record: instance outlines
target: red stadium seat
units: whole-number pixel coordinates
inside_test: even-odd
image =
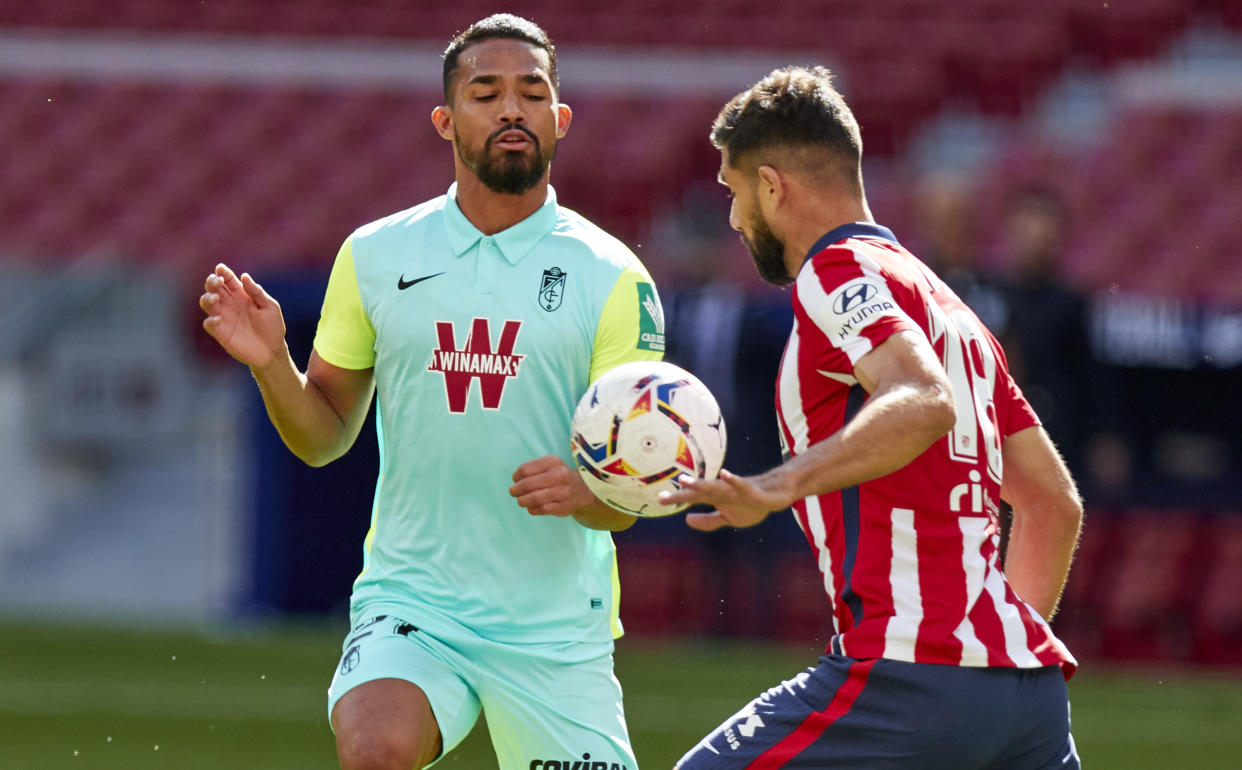
[[[628,631],[638,635],[698,634],[704,630],[706,609],[703,600],[706,595],[701,551],[696,548],[631,543],[617,552],[621,585],[621,615]]]
[[[133,234],[132,249],[171,253],[180,228],[211,221],[215,252],[247,234],[235,216],[208,216],[201,209],[222,206],[261,211],[267,199],[294,194],[307,211],[332,212],[330,227],[321,216],[281,218],[287,244],[273,259],[297,258],[287,251],[321,243],[323,236],[293,236],[289,227],[333,231],[441,192],[448,168],[439,139],[426,128],[435,94],[265,85],[152,84],[49,78],[0,78],[0,142],[23,150],[6,160],[6,188],[0,191],[0,247],[56,252],[69,242],[123,242]],[[749,0],[650,0],[565,14],[554,0],[536,0],[523,8],[562,42],[798,50],[833,65],[862,125],[869,157],[898,157],[919,127],[948,101],[1008,115],[1029,105],[1072,55],[1106,62],[1137,53],[1132,37],[1161,48],[1195,7],[1226,15],[1235,3],[1146,0],[1087,7],[1077,0],[1049,0],[1036,8],[995,0],[817,0],[772,6]],[[1071,276],[1095,286],[1115,275],[1188,292],[1233,296],[1227,282],[1204,277],[1233,275],[1233,264],[1216,255],[1170,263],[1162,256],[1148,269],[1132,270],[1135,248],[1160,251],[1160,239],[1144,241],[1154,228],[1193,224],[1215,255],[1228,240],[1242,238],[1233,217],[1221,216],[1221,190],[1242,188],[1242,113],[1140,108],[1120,116],[1127,140],[1045,175],[1064,182],[1079,222],[1110,223],[1118,212],[1138,220],[1143,240],[1130,235],[1091,235],[1102,248],[1076,242]],[[567,94],[579,113],[572,136],[563,144],[555,178],[565,200],[633,243],[644,236],[650,217],[676,208],[688,188],[710,182],[717,160],[704,135],[724,95],[687,100],[641,93],[619,98],[583,90]],[[26,27],[188,32],[444,39],[467,22],[495,10],[494,4],[473,0],[447,7],[376,0],[273,0],[267,3],[231,0],[189,5],[171,0],[119,0],[93,10],[77,0],[20,3],[0,1],[0,24]],[[56,236],[53,215],[31,218],[25,198],[64,199],[81,227],[107,227],[110,231]],[[1173,179],[1179,195],[1143,204],[1159,179]],[[997,197],[981,201],[982,221],[998,223]],[[115,212],[108,197],[122,191],[123,211]],[[409,164],[393,179],[392,158]],[[883,180],[870,186],[879,200]]]
[[[1131,0],[1109,3],[1082,3],[1077,0],[1053,0],[1050,5],[1059,5],[1068,13],[1068,27],[1073,39],[1073,48],[1077,54],[1104,65],[1113,65],[1128,59],[1149,58],[1161,52],[1170,39],[1184,28],[1191,15],[1193,0]]]
[[[844,96],[851,105],[861,127],[864,149],[869,156],[891,157],[904,148],[915,128],[936,110],[946,90],[945,82],[939,69],[927,66],[920,59],[910,58],[851,62],[842,69],[840,86]]]
[[[1086,515],[1080,541],[1063,594],[1060,610],[1054,621],[1054,631],[1079,658],[1099,656],[1104,609],[1109,587],[1113,581],[1113,562],[1109,555],[1117,546],[1118,529],[1115,525],[1119,515],[1110,511],[1089,510]]]
[[[777,568],[776,631],[778,638],[790,641],[820,640],[826,646],[833,633],[832,609],[824,588],[823,579],[813,560],[807,555],[798,553],[797,558],[781,559]]]
[[[948,56],[946,77],[958,93],[968,95],[981,110],[988,113],[1016,115],[1032,105],[1043,88],[1062,67],[1067,46],[1067,36],[1064,27],[1053,20],[1024,19],[965,21],[957,24],[954,34],[958,43]]]
[[[1101,652],[1112,659],[1185,660],[1189,655],[1189,629],[1194,613],[1193,600],[1196,594],[1190,580],[1193,574],[1200,518],[1184,511],[1133,511],[1121,518],[1113,553],[1113,567],[1102,616]]]
[[[1194,619],[1194,660],[1201,663],[1237,665],[1242,664],[1242,515],[1235,513],[1215,517],[1209,522],[1208,535],[1212,544],[1210,563],[1203,589],[1203,596]]]

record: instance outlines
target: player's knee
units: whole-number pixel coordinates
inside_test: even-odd
[[[403,734],[361,733],[354,732],[337,735],[337,751],[342,770],[420,770],[438,756],[438,747],[422,745],[418,739],[413,736]]]

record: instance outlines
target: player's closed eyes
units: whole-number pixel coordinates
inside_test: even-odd
[[[475,102],[492,102],[497,98],[497,94],[485,94],[472,97]],[[529,101],[538,102],[546,101],[548,97],[542,94],[527,94],[523,97]]]

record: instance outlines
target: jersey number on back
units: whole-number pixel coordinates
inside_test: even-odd
[[[942,363],[953,387],[956,407],[956,423],[948,439],[950,459],[973,465],[977,464],[981,453],[985,456],[987,472],[997,484],[1001,481],[1003,467],[997,415],[993,396],[997,375],[997,361],[985,333],[971,313],[961,307],[947,311],[932,301],[928,306],[932,344],[939,344],[943,338]]]

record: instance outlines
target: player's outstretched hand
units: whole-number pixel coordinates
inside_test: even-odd
[[[261,367],[270,362],[284,346],[285,325],[279,304],[246,272],[239,277],[227,265],[220,263],[207,278],[199,304],[206,315],[202,326],[229,354],[242,363],[254,367]]]
[[[560,456],[546,455],[524,463],[514,472],[509,493],[532,515],[570,516],[577,510],[593,505],[595,499],[576,471],[568,466]]]
[[[728,526],[742,528],[759,524],[773,511],[786,507],[788,503],[778,494],[763,483],[763,477],[742,477],[722,469],[718,479],[709,479],[686,477],[680,480],[682,487],[680,491],[660,494],[661,503],[691,503],[712,505],[716,510],[702,513],[690,513],[686,515],[686,523],[693,528],[705,531],[712,531]]]

